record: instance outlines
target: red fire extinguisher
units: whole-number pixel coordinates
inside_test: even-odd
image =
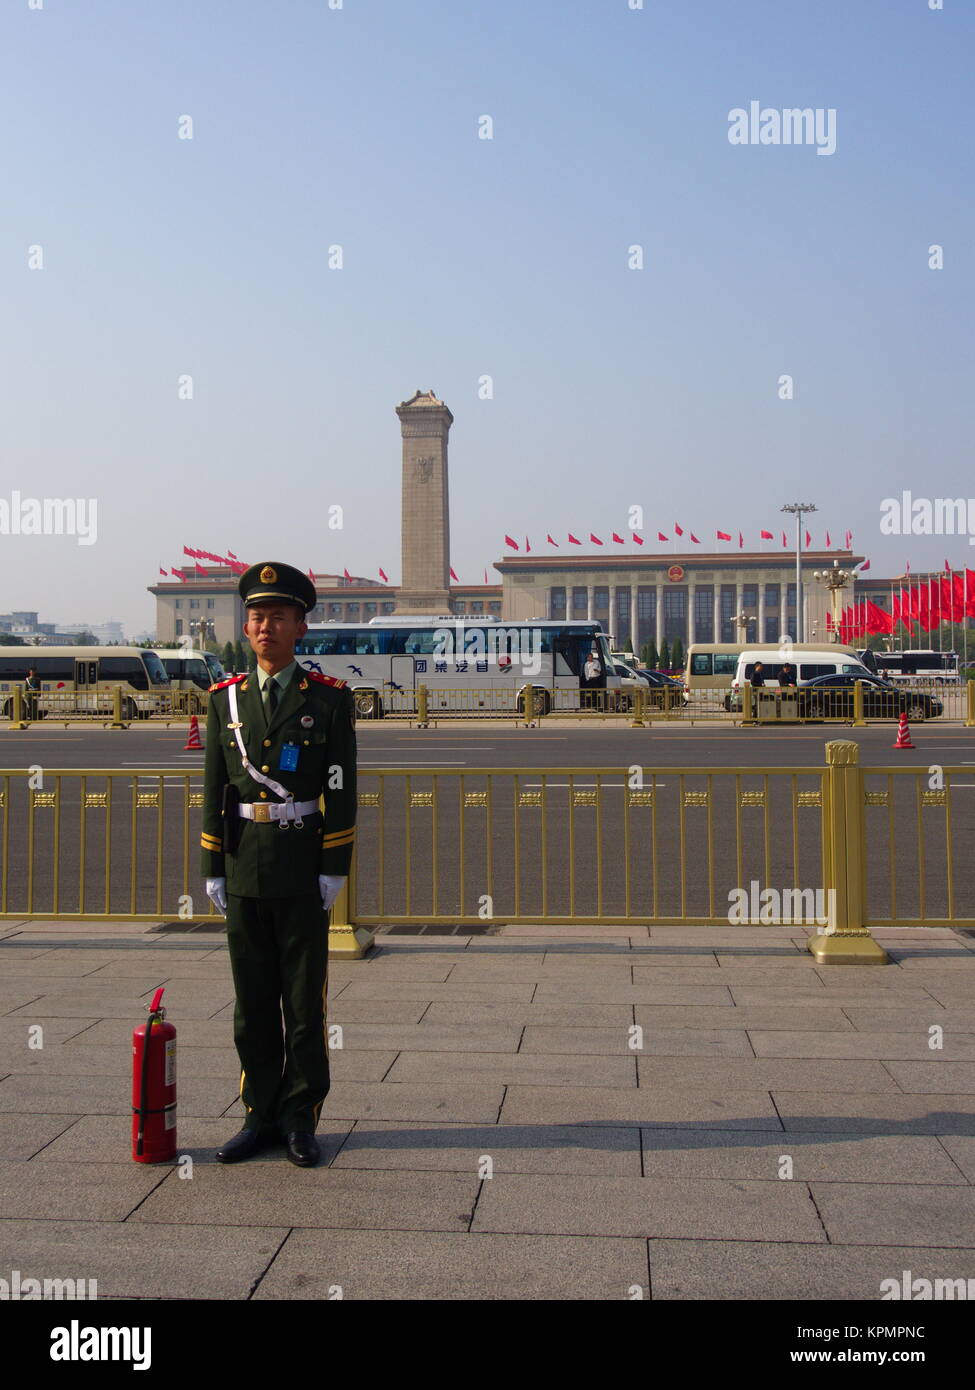
[[[176,1032],[174,1025],[165,1021],[165,1010],[159,1005],[165,988],[160,986],[154,994],[145,1023],[135,1028],[133,1034],[132,1142],[134,1162],[153,1163],[172,1160],[176,1154]]]

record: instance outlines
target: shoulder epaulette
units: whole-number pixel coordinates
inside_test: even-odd
[[[217,683],[212,684],[209,688],[209,693],[219,690],[240,682],[246,679],[246,675],[238,675]]]
[[[337,688],[344,688],[347,683],[345,680],[323,675],[313,671],[306,670],[305,674],[308,679]]]

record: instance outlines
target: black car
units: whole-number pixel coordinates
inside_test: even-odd
[[[940,716],[943,712],[943,703],[932,696],[874,677],[862,676],[860,680],[863,690],[863,713],[866,718],[898,718],[903,712],[912,720],[917,721]],[[855,677],[848,674],[822,676],[801,684],[797,688],[800,716],[810,718],[853,719]]]

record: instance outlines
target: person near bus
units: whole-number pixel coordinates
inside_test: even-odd
[[[797,683],[795,669],[789,662],[785,662],[780,669],[779,682],[780,687],[795,687]]]
[[[35,667],[30,667],[27,671],[24,686],[25,708],[26,717],[30,722],[37,719],[37,704],[40,686]]]
[[[758,689],[763,687],[765,683],[765,674],[763,662],[758,661],[754,665],[750,683],[753,689]]]

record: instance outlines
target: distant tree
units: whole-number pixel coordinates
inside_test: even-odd
[[[667,640],[665,638],[662,643],[660,650],[659,662],[661,670],[670,670],[670,654]]]
[[[671,664],[674,669],[682,669],[684,665],[684,654],[681,640],[678,636],[674,640],[671,652]]]
[[[232,643],[228,640],[224,645],[220,657],[221,663],[228,672],[234,669],[234,648]]]
[[[23,646],[27,645],[21,637],[5,631],[0,631],[0,645],[19,646]]]
[[[657,668],[659,660],[655,641],[651,640],[643,644],[642,651],[642,656],[644,664],[648,669],[652,670]]]
[[[234,648],[233,667],[236,672],[241,673],[250,668],[249,664],[245,656],[241,639],[235,641]]]

